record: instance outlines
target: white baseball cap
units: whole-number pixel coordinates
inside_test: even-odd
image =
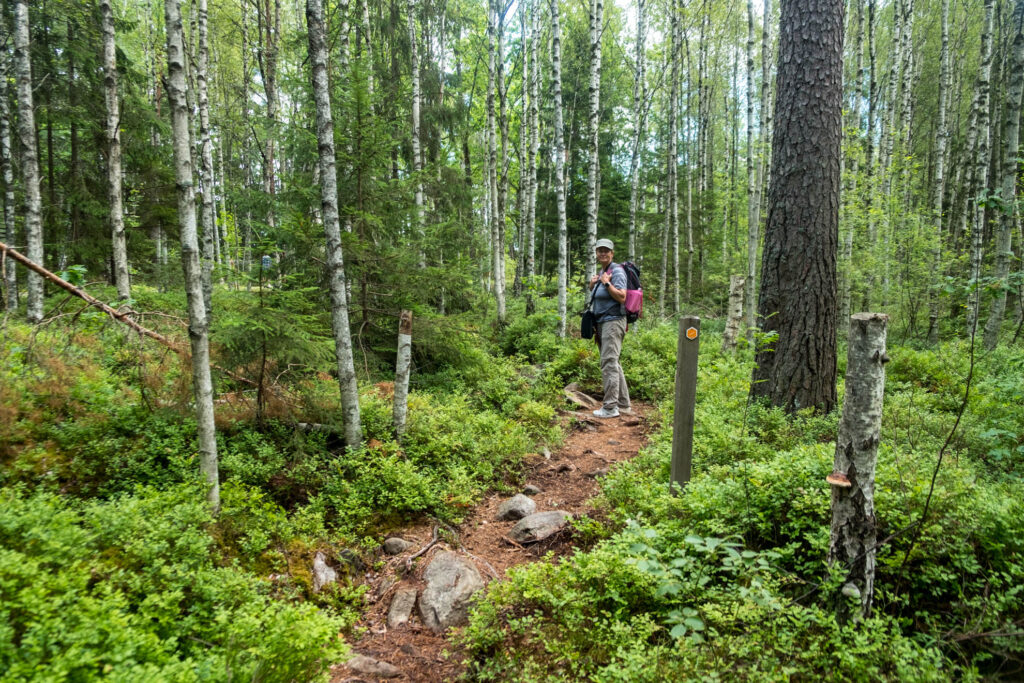
[[[595,245],[595,249],[604,247],[610,250],[614,251],[614,245],[612,241],[608,239],[598,239]]]

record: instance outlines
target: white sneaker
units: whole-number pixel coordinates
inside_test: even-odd
[[[631,407],[621,407],[621,405],[618,409],[620,415],[628,416],[632,416],[634,413]]]
[[[615,407],[613,410],[609,411],[603,407],[593,411],[594,415],[599,418],[614,418],[620,416],[619,410]]]

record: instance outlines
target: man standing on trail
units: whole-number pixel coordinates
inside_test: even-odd
[[[593,412],[597,418],[616,418],[622,413],[629,414],[631,404],[627,384],[619,361],[619,357],[626,330],[626,311],[624,307],[627,285],[627,278],[624,268],[613,262],[614,250],[613,242],[607,238],[596,241],[596,256],[601,272],[591,278],[592,307],[597,327],[596,339],[599,347],[604,395],[603,406]]]

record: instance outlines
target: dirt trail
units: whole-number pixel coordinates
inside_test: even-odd
[[[503,578],[508,567],[536,561],[552,550],[557,556],[573,552],[569,531],[564,531],[531,546],[518,546],[505,537],[516,521],[496,521],[497,507],[510,496],[493,494],[471,510],[462,524],[452,530],[441,529],[439,540],[407,569],[408,559],[432,542],[434,527],[428,523],[408,528],[395,535],[412,542],[412,546],[400,555],[389,559],[381,570],[367,577],[372,587],[369,596],[371,603],[357,626],[367,629],[364,635],[352,644],[353,653],[368,656],[396,667],[402,673],[389,679],[354,671],[345,664],[332,670],[332,683],[367,683],[384,680],[423,683],[455,680],[463,670],[461,652],[442,634],[436,634],[423,625],[416,609],[410,622],[391,630],[387,626],[387,612],[396,590],[409,587],[424,588],[422,574],[434,553],[447,549],[471,559],[486,582]],[[532,496],[538,511],[563,510],[578,516],[589,511],[587,501],[599,492],[597,480],[614,463],[634,457],[647,442],[647,414],[652,410],[650,406],[634,403],[634,415],[607,420],[590,417],[589,411],[565,414],[565,420],[577,419],[561,449],[548,457],[537,455],[526,468],[525,483],[539,487],[542,491]],[[450,531],[457,533],[453,540]]]

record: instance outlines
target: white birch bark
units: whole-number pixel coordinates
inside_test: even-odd
[[[208,485],[207,500],[216,512],[219,508],[218,458],[214,424],[213,391],[210,367],[208,324],[202,289],[196,221],[189,125],[189,112],[186,102],[185,55],[182,23],[179,0],[165,0],[165,22],[167,38],[167,92],[170,105],[177,191],[178,218],[181,235],[181,251],[189,317],[189,334],[192,356],[192,376],[196,410],[200,467]]]
[[[531,55],[530,100],[530,134],[528,179],[529,183],[528,204],[526,273],[527,281],[532,289],[535,272],[536,230],[536,207],[538,191],[537,168],[537,158],[539,151],[539,91],[540,71],[538,57],[538,45],[540,38],[540,9],[538,0],[531,0],[531,19],[532,25],[530,51]],[[533,308],[532,296],[528,296],[527,312],[532,314]]]
[[[10,245],[16,244],[15,199],[11,152],[10,117],[7,86],[9,70],[8,51],[4,48],[0,53],[0,174],[3,178],[4,188],[3,221],[3,241]],[[13,260],[7,260],[4,265],[4,272],[1,276],[4,282],[5,308],[11,314],[16,312],[18,304],[18,288],[15,264]]]
[[[971,290],[968,297],[966,328],[967,336],[974,336],[980,311],[980,282],[984,243],[983,243],[985,208],[983,204],[973,200],[989,190],[990,95],[992,58],[994,0],[985,0],[985,17],[981,37],[981,55],[975,91],[974,103],[976,130],[976,143],[973,150],[974,182],[972,186],[974,190],[967,198],[969,203],[973,203],[971,234],[970,279]]]
[[[842,595],[859,599],[861,617],[869,616],[872,608],[876,551],[876,528],[874,512],[875,474],[880,437],[885,377],[887,316],[879,313],[858,313],[851,317],[848,345],[848,359],[845,395],[834,460],[834,470],[847,476],[851,485],[847,487],[833,486],[831,503],[832,517],[828,565],[839,565],[847,571]],[[839,615],[844,621],[847,616],[846,600],[839,598]]]
[[[638,257],[636,252],[638,200],[640,193],[640,173],[641,145],[644,138],[647,110],[646,59],[646,0],[637,0],[637,30],[635,52],[635,78],[633,92],[634,129],[630,170],[630,198],[628,240],[628,255],[630,260],[637,261]]]
[[[108,193],[114,267],[114,277],[119,299],[130,299],[130,288],[122,198],[120,124],[114,19],[110,0],[101,0],[100,5],[102,20],[104,68],[104,88],[106,104],[106,114]]]
[[[260,23],[262,44],[258,53],[258,64],[260,68],[266,102],[266,112],[268,123],[264,144],[262,174],[263,190],[269,201],[269,208],[267,212],[267,223],[272,229],[276,224],[275,200],[276,190],[276,144],[279,103],[277,84],[277,74],[280,30],[280,0],[258,0],[257,16]]]
[[[942,0],[941,21],[940,73],[938,97],[938,128],[935,143],[935,170],[932,203],[937,236],[932,256],[932,282],[929,294],[929,317],[928,344],[934,346],[938,341],[938,326],[939,310],[938,279],[941,273],[944,233],[944,202],[946,190],[946,157],[950,134],[948,120],[950,81],[949,20],[950,0]]]
[[[764,195],[763,191],[770,147],[769,143],[771,109],[769,102],[770,27],[771,5],[770,0],[764,0],[763,7],[761,46],[761,71],[758,152],[757,175],[755,186],[754,211],[754,224],[758,233],[753,245],[754,258],[751,262],[749,251],[751,246],[748,240],[748,251],[747,274],[745,285],[745,317],[746,335],[748,342],[753,343],[756,329],[757,281],[757,250],[760,238],[760,218]]]
[[[494,0],[488,0],[488,79],[486,107],[487,115],[488,183],[490,203],[491,270],[499,324],[503,324],[505,319],[504,280],[503,276],[504,246],[502,225],[504,220],[502,203],[499,197],[499,161],[498,157],[495,102],[496,90],[499,86],[496,67],[496,8]]]
[[[552,35],[552,63],[554,122],[555,188],[559,239],[558,246],[558,336],[564,338],[566,334],[567,300],[567,229],[565,183],[565,154],[561,73],[561,39],[558,0],[550,0]]]
[[[601,65],[602,59],[601,40],[603,25],[603,0],[590,0],[590,42],[589,114],[588,123],[590,150],[587,190],[587,241],[586,245],[587,255],[585,276],[588,281],[596,272],[596,260],[595,247],[597,236],[598,207],[599,203],[598,186],[600,170],[599,145]]]
[[[16,82],[18,105],[18,129],[22,150],[21,159],[25,204],[24,227],[27,245],[27,258],[40,265],[44,265],[44,250],[38,153],[37,149],[33,97],[33,85],[31,67],[28,8],[26,0],[16,0],[14,10],[14,74]],[[27,275],[27,320],[32,323],[39,323],[43,317],[44,282],[41,276],[30,271]]]
[[[414,181],[414,217],[415,225],[414,232],[418,238],[419,264],[420,269],[427,267],[423,247],[424,225],[424,200],[422,176],[423,162],[420,135],[420,107],[421,103],[420,84],[420,67],[418,49],[418,42],[415,23],[416,0],[408,0],[407,6],[408,18],[408,30],[410,42],[412,94],[412,129],[411,133],[412,145],[412,161]]]
[[[341,239],[334,140],[334,132],[327,74],[327,52],[322,0],[307,0],[306,7],[310,61],[313,91],[316,107],[316,120],[321,182],[321,206],[326,240],[331,312],[338,378],[344,425],[345,442],[348,448],[357,448],[362,440],[361,422],[358,391],[349,323],[348,300]]]
[[[735,351],[743,320],[744,276],[740,275],[731,275],[727,313],[727,321],[723,336],[722,350],[728,352]]]
[[[841,281],[839,311],[838,320],[845,320],[849,319],[851,307],[853,266],[852,261],[852,251],[854,227],[850,211],[852,205],[857,199],[859,156],[855,148],[856,144],[848,144],[847,163],[842,168],[842,172],[848,176],[840,186],[846,188],[842,197],[843,217],[842,251],[839,262]],[[854,142],[860,142],[860,120],[861,102],[863,98],[863,0],[857,0],[854,4],[852,51],[854,56],[854,85],[851,100],[849,121],[846,127],[846,131],[853,131]],[[837,330],[841,335],[843,330]]]
[[[405,431],[408,411],[408,395],[411,363],[412,325],[412,312],[404,309],[400,315],[393,402],[393,423],[396,436],[400,440]]]
[[[500,155],[496,166],[497,196],[496,208],[497,224],[496,238],[497,238],[495,291],[497,303],[497,316],[499,325],[504,324],[506,316],[506,299],[505,295],[506,269],[505,253],[506,249],[506,217],[509,182],[509,155],[508,151],[509,137],[509,120],[507,106],[507,91],[504,74],[504,20],[506,7],[503,0],[494,0],[497,29],[495,44],[495,60],[496,92],[499,102],[498,122],[500,135]]]
[[[199,119],[199,142],[200,160],[198,177],[201,192],[200,223],[201,265],[203,294],[208,317],[212,316],[212,273],[215,260],[215,215],[214,198],[213,155],[210,125],[210,113],[208,89],[209,53],[207,0],[197,0],[198,26],[198,49],[196,74],[197,100]]]
[[[747,303],[746,310],[752,314],[754,303],[753,297],[754,293],[753,280],[756,274],[757,249],[759,240],[759,198],[757,192],[757,181],[754,161],[755,157],[754,138],[754,83],[753,79],[754,61],[754,13],[752,0],[747,0],[746,80],[747,98],[746,126],[747,140],[747,246],[746,278],[745,299]],[[748,327],[752,315],[747,314]]]
[[[676,2],[671,2],[670,34],[670,80],[668,94],[668,120],[669,126],[666,164],[667,192],[666,200],[667,206],[666,220],[668,234],[670,238],[673,257],[673,274],[671,295],[674,303],[674,312],[678,314],[680,309],[679,266],[679,247],[678,242],[679,228],[678,205],[678,141],[679,133],[678,98],[680,74],[679,61],[679,9]]]
[[[993,301],[984,333],[984,346],[989,351],[996,347],[1006,307],[1007,291],[1005,284],[1009,274],[1011,261],[1014,255],[1011,249],[1017,202],[1016,193],[1022,103],[1024,92],[1024,0],[1016,0],[1014,10],[1010,21],[1011,35],[1007,73],[1009,77],[1003,123],[1002,138],[1003,152],[1001,186],[1002,209],[999,213],[1000,222],[996,239],[996,279],[1001,285]]]

